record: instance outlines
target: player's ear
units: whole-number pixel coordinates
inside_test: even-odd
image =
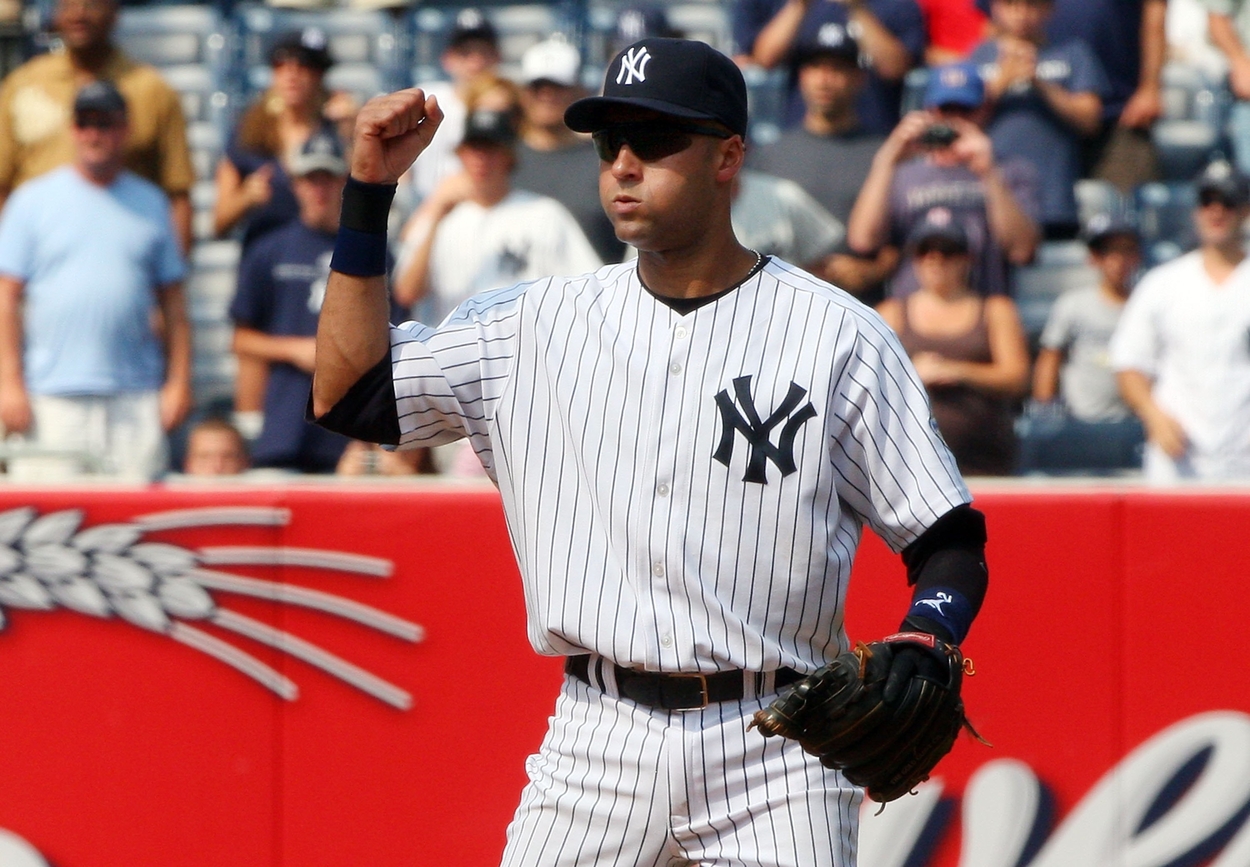
[[[717,155],[716,177],[719,182],[728,183],[734,178],[743,167],[745,160],[745,144],[743,138],[739,135],[734,135],[727,139],[720,140],[716,151]]]

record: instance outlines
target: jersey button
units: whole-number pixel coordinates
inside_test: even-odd
[[[684,339],[687,337],[688,333],[686,326],[682,325],[678,325],[674,330],[674,334],[677,339]]]
[[[660,641],[661,645],[667,648],[672,646],[673,642],[672,635],[666,634],[661,637]]]
[[[669,486],[664,483],[660,483],[656,489],[657,494],[661,497],[667,497],[669,493]]]
[[[652,564],[652,572],[655,577],[663,577],[665,573],[665,568],[663,562],[657,561]]]
[[[682,371],[682,365],[678,362],[673,362],[670,367],[670,373],[673,375],[679,375]]]

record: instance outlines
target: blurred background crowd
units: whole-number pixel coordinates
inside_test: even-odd
[[[748,168],[738,180],[733,224],[744,245],[802,266],[875,307],[898,333],[931,395],[938,425],[967,475],[1096,475],[1225,481],[1250,475],[1250,275],[1242,266],[1250,193],[1250,0],[699,0],[642,6],[603,0],[468,5],[377,0],[119,4],[111,0],[8,1],[0,4],[0,403],[5,478],[29,482],[89,474],[112,477],[481,474],[469,449],[391,453],[326,433],[304,422],[317,316],[333,247],[353,115],[372,94],[417,84],[437,94],[448,118],[436,141],[401,184],[390,220],[393,319],[437,320],[472,293],[548,274],[573,274],[630,258],[598,206],[594,145],[562,124],[564,107],[597,87],[613,53],[645,35],[700,38],[733,57],[745,73],[751,104]]]

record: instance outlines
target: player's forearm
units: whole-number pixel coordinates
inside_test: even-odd
[[[991,232],[1012,264],[1021,265],[1031,262],[1041,237],[1037,224],[1021,207],[996,167],[991,169],[983,178],[986,194],[986,205],[987,217]]]
[[[356,277],[332,271],[320,315],[316,340],[316,360],[313,387],[313,411],[319,417],[330,410],[361,377],[389,353],[389,307],[384,277]]]

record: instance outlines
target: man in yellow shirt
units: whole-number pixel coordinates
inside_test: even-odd
[[[191,240],[191,212],[189,192],[194,180],[179,97],[154,68],[134,61],[113,44],[111,36],[118,12],[117,0],[59,0],[54,22],[65,49],[35,58],[15,69],[0,86],[0,205],[19,184],[73,160],[74,152],[70,126],[74,96],[83,85],[99,78],[113,82],[126,99],[131,126],[125,154],[126,167],[161,187],[170,198],[175,229],[185,252]]]

